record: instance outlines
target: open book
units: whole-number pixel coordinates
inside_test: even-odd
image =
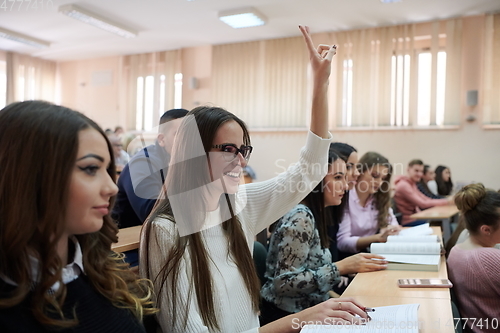
[[[433,237],[434,235],[417,236],[416,237],[402,236],[391,237],[386,243],[372,243],[370,247],[370,252],[374,254],[378,254],[386,258],[388,262],[387,269],[392,270],[428,271],[439,271],[441,259],[441,245],[437,237]],[[420,241],[415,240],[420,239]]]
[[[305,325],[300,332],[303,333],[335,333],[339,332],[346,333],[419,333],[418,312],[419,304],[406,304],[404,305],[399,305],[380,307],[376,307],[374,312],[370,312],[369,315],[372,319],[372,320],[362,325],[332,325],[327,323],[322,325],[318,324]]]

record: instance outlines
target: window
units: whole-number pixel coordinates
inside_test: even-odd
[[[174,108],[182,108],[182,87],[183,83],[182,82],[183,78],[183,74],[181,73],[176,73],[174,77],[175,82],[174,85]]]
[[[343,61],[343,87],[342,106],[343,118],[342,116],[343,121],[342,125],[349,128],[352,124],[352,98],[353,68],[353,64],[352,59],[347,59]]]
[[[0,109],[2,109],[6,106],[7,88],[6,66],[6,61],[0,61]]]
[[[154,127],[158,126],[158,121],[162,114],[166,111],[165,107],[166,103],[166,87],[168,84],[166,75],[159,75],[156,80],[154,75],[150,75],[146,76],[141,76],[136,79],[136,130],[141,131],[151,131]],[[181,108],[182,102],[182,73],[176,73],[173,80],[174,85],[174,108]]]

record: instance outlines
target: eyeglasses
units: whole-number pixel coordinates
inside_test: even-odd
[[[244,159],[248,161],[253,148],[252,146],[243,146],[243,145],[239,148],[234,144],[222,144],[218,145],[213,145],[212,148],[219,148],[224,153],[223,156],[226,161],[232,161],[237,158],[239,152],[243,157]]]

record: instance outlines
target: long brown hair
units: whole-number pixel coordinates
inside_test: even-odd
[[[107,143],[111,159],[107,172],[114,179],[116,174],[112,148],[104,133],[97,124],[82,114],[67,108],[40,101],[28,101],[11,104],[0,111],[0,273],[16,282],[17,286],[8,296],[0,299],[0,308],[12,307],[23,301],[31,290],[33,294],[31,310],[37,321],[44,325],[63,328],[78,325],[78,318],[68,318],[63,315],[62,306],[66,297],[66,287],[62,282],[61,274],[64,264],[57,254],[56,245],[64,230],[71,174],[74,167],[79,145],[79,132],[91,127],[103,136]],[[142,315],[154,312],[149,301],[151,290],[147,282],[137,280],[121,256],[111,251],[111,244],[117,241],[118,228],[108,214],[103,219],[103,227],[97,232],[76,236],[81,246],[86,275],[94,288],[118,307],[127,308],[141,320]],[[34,281],[31,272],[30,255],[38,259],[38,281]],[[60,288],[54,293],[47,292],[59,280]],[[60,316],[55,320],[53,310]],[[111,208],[114,201],[113,197],[110,202]]]
[[[373,204],[378,213],[377,218],[379,230],[380,229],[387,227],[390,221],[389,210],[391,203],[390,183],[393,169],[387,158],[376,152],[366,152],[360,159],[358,163],[359,170],[361,174],[375,166],[378,165],[384,166],[388,168],[388,173],[385,180],[381,184],[379,189],[373,196]]]
[[[324,190],[326,185],[324,177],[321,182],[309,193],[303,201],[304,201],[312,213],[315,221],[315,226],[318,231],[322,248],[327,249],[330,247],[330,238],[328,232],[328,227],[335,223],[338,223],[338,220],[332,218],[332,212],[329,207],[325,207]],[[330,148],[328,154],[328,167],[331,168],[332,164],[339,159],[344,160],[337,153],[330,144]]]
[[[172,156],[172,161],[183,161],[178,163],[171,163],[165,183],[164,190],[169,196],[179,193],[190,193],[194,195],[187,202],[196,203],[196,209],[188,209],[186,219],[191,223],[197,223],[201,225],[205,219],[207,210],[203,195],[198,191],[188,191],[206,185],[210,183],[208,152],[211,150],[217,130],[228,121],[235,121],[240,125],[243,131],[243,141],[245,145],[250,145],[250,139],[248,131],[244,122],[231,113],[221,108],[202,106],[190,111],[181,124],[175,138]],[[189,299],[192,295],[191,289],[187,302],[179,306],[178,281],[180,268],[184,254],[187,250],[191,259],[190,271],[194,292],[200,311],[201,317],[205,325],[214,330],[219,329],[219,325],[214,308],[214,298],[213,279],[209,266],[210,258],[200,232],[196,232],[182,237],[178,236],[162,267],[157,276],[148,276],[154,283],[158,296],[164,290],[168,294],[171,304],[162,306],[171,306],[173,313],[172,321],[182,320],[185,328],[187,324],[187,318]],[[254,311],[258,312],[260,284],[249,248],[240,222],[233,210],[234,194],[224,194],[219,198],[221,210],[227,208],[227,215],[222,212],[221,216],[231,216],[222,225],[226,237],[229,245],[229,255],[233,258],[244,281],[252,302]],[[151,214],[146,221],[143,232],[146,244],[155,240],[150,237],[151,226],[158,216],[165,216],[177,225],[177,230],[181,227],[179,221],[175,221],[171,203],[165,195],[164,199],[158,200]],[[150,274],[149,256],[147,252],[141,254],[141,263],[144,267],[146,274]],[[203,146],[204,152],[196,157],[189,156],[190,152],[199,151],[199,137]]]

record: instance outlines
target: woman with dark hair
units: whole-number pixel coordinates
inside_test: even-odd
[[[330,243],[327,228],[333,222],[328,207],[339,205],[343,199],[344,194],[348,187],[346,175],[346,163],[330,148],[328,162],[328,173],[323,179],[302,201],[279,220],[275,230],[271,237],[266,265],[266,282],[261,291],[263,299],[262,320],[265,323],[302,310],[320,303],[329,297],[328,292],[334,288],[340,281],[340,275],[378,270],[386,268],[386,263],[381,256],[369,254],[360,254],[346,258],[338,262],[333,262],[329,249]]]
[[[432,199],[440,199],[445,197],[438,195],[433,193],[437,193],[437,186],[435,180],[435,172],[431,169],[429,165],[424,165],[422,179],[417,183],[416,183],[418,190],[426,196]]]
[[[390,182],[392,173],[392,167],[387,158],[375,152],[368,152],[363,155],[359,161],[359,166],[361,174],[355,187],[350,191],[349,198],[349,204],[347,209],[340,224],[337,236],[337,245],[340,251],[351,253],[356,253],[365,250],[371,243],[378,242],[386,242],[389,235],[397,234],[401,229],[392,211],[391,204]]]
[[[473,184],[463,187],[455,196],[455,203],[460,211],[466,228],[469,232],[469,238],[453,247],[448,257],[447,264],[450,279],[454,285],[455,294],[458,300],[457,304],[460,310],[462,318],[476,318],[481,322],[466,321],[467,328],[472,332],[481,333],[498,332],[498,322],[494,322],[500,318],[500,276],[499,272],[500,260],[500,250],[493,247],[500,242],[500,193],[487,189],[481,184]]]
[[[330,210],[330,216],[332,220],[328,227],[328,235],[330,239],[330,251],[333,261],[345,258],[346,254],[344,253],[339,253],[337,245],[337,235],[339,228],[339,224],[343,218],[344,212],[349,203],[349,191],[353,189],[357,182],[357,180],[360,174],[358,168],[358,154],[356,149],[352,146],[346,143],[339,142],[335,142],[330,145],[330,149],[337,153],[346,163],[347,174],[346,172],[348,187],[348,191],[345,192],[343,199],[340,205],[331,206],[327,209]]]
[[[111,251],[111,244],[117,241],[118,228],[109,215],[117,189],[114,180],[116,175],[112,147],[106,136],[97,124],[82,114],[63,107],[40,101],[12,103],[0,111],[0,326],[6,332],[145,332],[141,322],[143,315],[153,313],[150,283],[136,278],[123,261],[123,256]]]
[[[451,179],[451,173],[449,168],[445,166],[439,165],[435,170],[435,180],[437,187],[437,194],[441,196],[446,196],[451,195],[451,194],[453,190],[453,183]]]
[[[358,157],[357,150],[352,146],[347,143],[335,142],[331,144],[330,149],[331,149],[338,153],[338,155],[346,161],[347,174],[348,190],[352,190],[356,184],[357,180],[360,175],[360,173],[357,167],[358,161]]]
[[[299,162],[277,177],[262,182],[239,185],[241,173],[251,154],[250,138],[245,123],[233,114],[219,107],[199,107],[192,110],[183,120],[175,138],[171,162],[164,189],[165,198],[159,200],[143,227],[140,251],[140,274],[153,280],[160,310],[157,319],[165,332],[299,332],[300,327],[294,327],[293,320],[317,321],[331,320],[344,323],[367,318],[362,306],[349,299],[328,301],[310,309],[259,328],[258,316],[260,284],[251,254],[255,235],[281,216],[303,199],[308,192],[313,189],[326,173],[327,152],[331,137],[328,131],[327,91],[332,59],[336,48],[324,45],[314,48],[306,27],[300,26],[309,52],[313,76],[313,90],[311,128]]]

